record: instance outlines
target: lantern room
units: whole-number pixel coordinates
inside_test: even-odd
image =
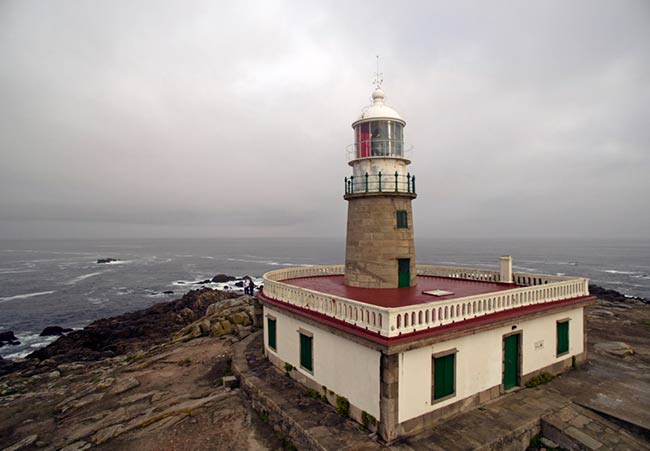
[[[403,129],[406,124],[396,111],[384,104],[384,91],[378,87],[372,94],[373,104],[365,109],[358,120],[352,124],[355,136],[353,159],[376,157],[385,157],[404,158],[405,149],[403,135]]]

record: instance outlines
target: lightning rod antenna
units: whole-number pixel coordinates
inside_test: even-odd
[[[380,72],[379,63],[379,55],[376,55],[376,68],[375,77],[373,83],[374,84],[376,89],[381,89],[381,86],[383,82],[383,73]]]

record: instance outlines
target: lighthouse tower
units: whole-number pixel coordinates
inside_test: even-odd
[[[354,132],[354,142],[349,148],[352,175],[345,178],[345,198],[348,202],[345,272],[344,282],[347,286],[369,288],[407,288],[415,285],[416,273],[412,210],[411,202],[415,197],[415,177],[407,171],[410,161],[405,156],[406,148],[403,137],[406,123],[395,110],[384,104],[385,94],[378,82],[372,96],[373,102],[352,125]]]

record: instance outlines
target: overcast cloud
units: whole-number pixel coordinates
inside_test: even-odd
[[[415,146],[411,171],[417,176],[419,197],[414,202],[415,233],[421,237],[650,237],[650,1],[431,2],[127,1],[4,1],[0,3],[0,238],[109,237],[344,236],[347,204],[342,198],[344,177],[350,173],[344,149],[353,140],[350,125],[369,102],[376,54],[381,54],[386,101],[407,120],[406,140]]]

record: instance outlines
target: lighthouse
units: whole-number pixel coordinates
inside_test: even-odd
[[[373,288],[408,288],[414,286],[416,282],[414,236],[413,229],[412,200],[416,198],[415,177],[407,171],[410,160],[406,158],[407,147],[404,142],[404,129],[406,122],[396,111],[385,104],[385,94],[378,83],[372,95],[372,103],[352,125],[354,132],[354,142],[349,148],[351,175],[345,178],[345,198],[348,202],[345,271],[345,284],[352,287]]]
[[[264,353],[272,365],[372,431],[388,444],[434,426],[438,420],[477,406],[523,385],[543,372],[557,374],[587,359],[584,309],[596,299],[589,294],[587,278],[514,272],[510,255],[494,259],[494,269],[415,264],[413,201],[416,197],[416,178],[409,170],[409,148],[404,139],[405,121],[395,110],[386,105],[381,83],[375,83],[372,102],[352,124],[354,140],[348,148],[351,173],[344,177],[344,198],[348,203],[345,264],[287,267],[266,272],[259,298],[264,310]]]

